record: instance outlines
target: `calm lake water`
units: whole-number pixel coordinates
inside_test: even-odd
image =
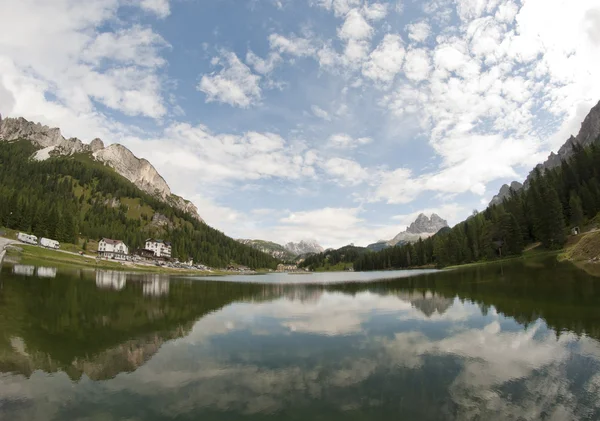
[[[383,281],[361,282],[350,274],[338,274],[355,282],[326,284],[276,283],[272,274],[264,282],[226,282],[109,272],[77,271],[6,265],[0,271],[0,420],[505,420],[600,420],[600,279],[550,259],[430,273]]]

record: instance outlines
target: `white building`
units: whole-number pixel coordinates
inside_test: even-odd
[[[150,250],[154,253],[155,257],[171,258],[172,250],[171,243],[163,240],[150,238],[145,241],[145,249]]]
[[[106,238],[102,238],[99,243],[98,248],[98,254],[100,257],[109,258],[120,260],[126,260],[129,253],[128,246],[120,240],[114,240]]]

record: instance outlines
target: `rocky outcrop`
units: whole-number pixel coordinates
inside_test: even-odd
[[[498,194],[493,197],[489,204],[489,206],[501,204],[505,198],[510,197],[511,191],[518,191],[523,188],[522,184],[516,181],[513,181],[510,186],[506,184],[502,186]]]
[[[419,238],[424,239],[429,237],[437,233],[441,229],[448,226],[447,221],[443,219],[434,213],[429,218],[421,212],[413,223],[404,231],[400,233],[387,243],[389,246],[393,246],[409,242],[415,242],[419,240]]]
[[[169,187],[163,178],[147,160],[138,158],[127,148],[119,144],[113,144],[92,154],[97,161],[108,165],[121,175],[143,190],[149,193],[160,197],[165,200],[172,195]]]
[[[183,211],[202,221],[195,206],[190,202],[173,194],[165,180],[147,160],[138,158],[127,148],[119,144],[113,144],[105,147],[103,141],[97,138],[86,144],[76,138],[65,139],[58,128],[53,128],[29,121],[21,117],[15,118],[0,119],[0,140],[11,141],[22,139],[28,140],[41,149],[33,157],[37,160],[44,160],[53,155],[71,155],[77,153],[91,153],[94,159],[109,166],[142,190]]]
[[[551,169],[559,166],[563,160],[567,160],[573,153],[574,146],[577,145],[584,147],[591,145],[592,143],[600,141],[600,103],[593,107],[583,121],[579,132],[577,136],[571,136],[560,148],[556,153],[552,152],[544,163],[538,164],[534,170],[530,172],[522,186],[527,189],[534,174],[537,168],[543,172],[545,169]],[[495,198],[502,195],[502,190],[507,185],[503,185],[499,193],[490,203],[490,205],[501,203],[502,199],[498,202],[494,202]]]
[[[303,240],[297,243],[289,242],[283,247],[287,250],[296,256],[309,253],[320,253],[324,251],[324,248],[318,244],[317,240]]]

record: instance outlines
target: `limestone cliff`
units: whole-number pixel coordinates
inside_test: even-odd
[[[138,158],[128,149],[124,146],[119,144],[112,144],[105,147],[103,141],[97,138],[86,144],[76,138],[65,139],[58,128],[53,128],[29,121],[21,117],[15,118],[0,119],[0,141],[12,141],[20,139],[27,139],[41,149],[34,155],[34,159],[43,160],[53,155],[72,155],[76,153],[91,153],[94,159],[109,166],[142,190],[181,210],[190,214],[196,218],[202,220],[198,213],[197,208],[190,202],[173,194],[165,180],[147,160]]]

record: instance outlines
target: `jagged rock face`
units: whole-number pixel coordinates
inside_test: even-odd
[[[94,138],[90,143],[90,148],[93,153],[97,152],[100,150],[104,149],[104,144],[102,140],[98,138]]]
[[[589,146],[600,138],[600,102],[592,108],[582,123],[579,133],[576,137],[571,136],[561,147],[557,153],[552,152],[546,161],[536,166],[542,172],[547,169],[551,169],[559,166],[563,160],[567,160],[573,153],[573,146],[577,144],[583,147]],[[529,173],[529,175],[521,187],[528,188],[529,184],[535,173],[535,169]],[[502,189],[507,185],[503,185],[499,193],[490,203],[489,205],[501,203],[503,198],[498,202],[493,202],[495,198],[502,195]]]
[[[35,154],[34,158],[38,160],[48,159],[50,154],[71,155],[75,153],[90,152],[97,161],[105,163],[142,190],[156,197],[202,221],[195,206],[190,202],[178,196],[172,194],[168,185],[163,178],[147,160],[138,158],[127,148],[119,144],[113,144],[105,148],[102,140],[96,138],[88,145],[76,138],[65,139],[58,128],[52,128],[36,123],[30,122],[21,117],[15,118],[0,119],[0,140],[11,141],[19,139],[26,139],[43,149]]]
[[[490,201],[489,206],[501,204],[504,199],[509,197],[512,191],[518,191],[522,189],[523,185],[517,181],[513,181],[510,186],[508,184],[504,184],[501,188],[498,194],[494,196],[492,200]]]
[[[296,256],[309,253],[320,253],[324,251],[323,247],[318,244],[316,240],[303,240],[297,243],[291,242],[286,244],[285,248]]]
[[[122,175],[141,189],[151,194],[154,194],[164,199],[168,198],[171,194],[170,188],[162,177],[147,160],[137,158],[133,153],[123,146],[118,144],[113,144],[103,149],[99,150],[93,154],[94,158],[99,161],[107,164],[114,169],[118,173]]]
[[[66,154],[71,154],[87,150],[87,147],[78,139],[65,139],[58,128],[52,128],[36,123],[30,122],[21,117],[19,118],[8,118],[1,121],[0,130],[0,139],[11,141],[19,139],[27,139],[33,142],[38,146],[42,148],[55,147],[61,148],[62,152]]]
[[[419,238],[424,239],[433,235],[443,228],[448,226],[447,221],[443,219],[436,214],[432,214],[430,218],[421,213],[417,218],[405,231],[400,233],[387,243],[388,245],[392,246],[403,243],[411,242],[415,242],[419,240]]]

